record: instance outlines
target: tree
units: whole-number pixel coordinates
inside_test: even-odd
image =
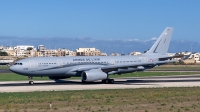
[[[31,53],[30,51],[34,48],[31,47],[29,47],[27,48],[28,54],[27,56],[32,54]]]
[[[32,47],[28,47],[27,50],[29,51],[33,49]]]
[[[5,52],[0,51],[0,56],[8,56],[8,54],[9,53]]]

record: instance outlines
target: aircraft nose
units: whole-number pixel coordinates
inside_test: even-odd
[[[9,70],[13,72],[17,71],[16,70],[16,67],[14,66],[10,66]]]
[[[21,66],[12,65],[14,66],[10,66],[9,70],[13,72],[14,73],[21,74],[23,72]]]

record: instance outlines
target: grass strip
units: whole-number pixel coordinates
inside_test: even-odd
[[[70,112],[85,111],[91,112],[104,111],[108,111],[117,112],[123,111],[146,112],[157,112],[155,111],[166,112],[189,111],[196,112],[200,111],[200,87],[190,87],[176,88],[145,88],[139,89],[105,90],[88,90],[66,91],[52,91],[48,92],[44,91],[38,92],[29,92],[25,93],[21,92],[11,93],[0,93],[0,111],[66,111]],[[48,105],[52,102],[52,108]]]

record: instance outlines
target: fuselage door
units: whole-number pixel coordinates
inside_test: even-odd
[[[61,59],[57,59],[57,63],[58,67],[63,67],[63,64]]]
[[[114,59],[111,59],[111,64],[114,65],[115,63]]]
[[[148,62],[148,58],[146,57],[142,58],[144,59],[144,62]]]
[[[29,60],[29,68],[35,68],[35,64],[34,60]]]

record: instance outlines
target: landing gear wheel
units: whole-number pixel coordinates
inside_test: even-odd
[[[114,79],[106,79],[102,80],[102,83],[107,84],[114,84]]]
[[[28,76],[29,80],[29,84],[32,85],[34,84],[32,76]]]
[[[81,80],[83,84],[84,83],[87,81]]]
[[[106,79],[105,82],[107,85],[109,83],[109,79]]]
[[[35,83],[33,81],[29,81],[29,84],[32,85]]]
[[[102,80],[102,83],[105,83],[105,80]]]
[[[109,82],[112,84],[114,84],[114,79],[110,79]]]

